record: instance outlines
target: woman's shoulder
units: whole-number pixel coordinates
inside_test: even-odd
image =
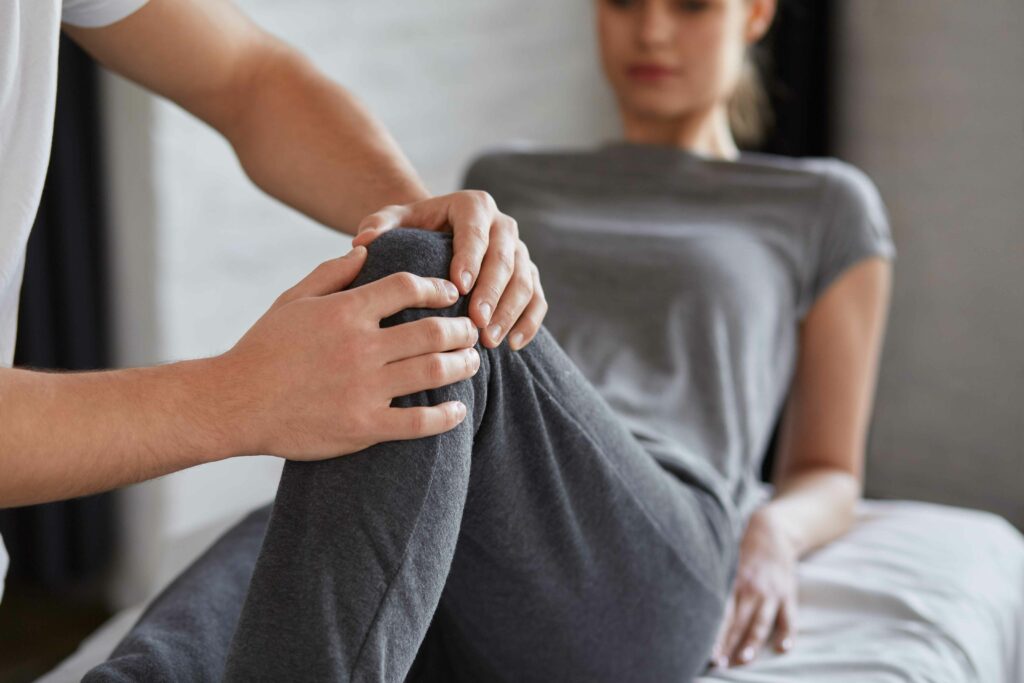
[[[870,177],[862,170],[849,162],[833,157],[791,157],[761,153],[744,153],[740,161],[748,166],[764,168],[766,172],[776,172],[801,175],[812,181],[823,196],[823,202],[836,211],[852,210],[867,210],[881,205],[881,198],[877,187]]]

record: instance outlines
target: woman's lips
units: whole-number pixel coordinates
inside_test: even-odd
[[[676,75],[677,71],[671,68],[655,64],[634,64],[627,68],[627,74],[631,79],[644,82],[656,82]]]

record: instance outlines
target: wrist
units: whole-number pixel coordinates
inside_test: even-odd
[[[240,404],[244,399],[237,376],[233,376],[230,359],[224,355],[175,363],[174,368],[183,388],[179,398],[182,402],[181,414],[186,415],[194,438],[192,448],[200,465],[254,452],[245,438],[247,431],[242,419],[246,412]]]
[[[753,512],[751,516],[750,524],[764,528],[780,543],[784,551],[796,562],[803,553],[803,547],[800,534],[784,508],[774,502],[770,501]]]

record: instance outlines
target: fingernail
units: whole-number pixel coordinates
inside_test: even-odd
[[[449,298],[452,299],[457,299],[459,295],[458,291],[454,284],[449,281],[445,280],[444,282],[444,286]]]
[[[464,290],[468,291],[471,285],[472,281],[472,274],[468,271],[463,271],[461,275],[461,282],[463,286]]]
[[[754,655],[754,651],[752,647],[748,646],[741,651],[740,656],[740,660],[744,662],[748,662],[752,659]]]
[[[485,320],[489,320],[491,315],[492,309],[491,305],[485,302],[486,303],[481,304],[479,308],[480,312],[484,316]]]
[[[454,409],[456,418],[460,420],[464,418],[467,411],[467,407],[460,401],[455,403]]]
[[[478,369],[480,365],[480,356],[478,351],[474,348],[470,348],[469,350],[471,357],[471,361],[475,369]]]
[[[789,650],[792,646],[792,639],[789,637],[787,637],[782,640],[781,645],[782,650]]]
[[[523,340],[523,334],[520,332],[516,332],[509,336],[509,341],[510,345],[513,349],[518,350]]]
[[[487,328],[487,332],[492,340],[496,340],[500,337],[501,329],[500,325],[496,324],[492,324]]]
[[[353,248],[346,256],[354,258],[360,256],[366,252],[366,248],[361,245]]]

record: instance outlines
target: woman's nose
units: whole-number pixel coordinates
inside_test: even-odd
[[[645,47],[651,47],[661,45],[669,42],[674,31],[671,11],[668,0],[644,0],[641,4],[637,20],[637,39],[640,46]]]

